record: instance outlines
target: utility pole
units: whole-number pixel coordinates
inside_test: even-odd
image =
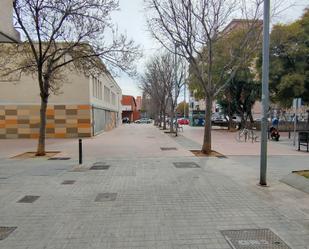
[[[268,136],[267,138],[268,128],[268,120],[269,98],[269,38],[269,33],[270,27],[269,29],[270,21],[270,0],[264,0],[264,7],[263,30],[263,55],[262,78],[262,108],[261,131],[261,143],[260,166],[260,182],[259,182],[262,187],[267,185],[266,177],[267,173],[267,142]]]

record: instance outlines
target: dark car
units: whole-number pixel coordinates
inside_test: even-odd
[[[130,123],[130,119],[127,117],[126,117],[122,119],[122,123],[128,123],[129,124]]]

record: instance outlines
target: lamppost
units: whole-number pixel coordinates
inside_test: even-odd
[[[174,112],[175,120],[175,129],[176,127],[175,135],[177,138],[178,134],[178,129],[177,112],[177,99],[179,88],[178,90],[177,78],[178,80],[177,75],[177,68],[178,70],[177,61],[177,49],[179,46],[180,45],[176,42],[174,43],[175,49],[175,54],[174,63],[175,69],[174,67],[175,73],[174,71],[175,77],[175,108]],[[173,121],[172,124],[173,126]]]
[[[261,131],[261,143],[260,166],[260,181],[259,183],[262,187],[267,185],[266,177],[267,171],[267,143],[268,121],[269,97],[269,34],[270,12],[270,0],[264,0],[264,7],[263,30],[263,55],[262,78],[262,108]]]

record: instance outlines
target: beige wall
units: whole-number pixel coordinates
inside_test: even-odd
[[[39,87],[38,82],[35,78],[29,75],[22,75],[20,79],[16,81],[0,81],[0,104],[36,104],[40,103]],[[50,104],[89,104],[89,78],[82,74],[79,74],[75,72],[71,72],[67,74],[65,81],[61,85],[60,91],[58,95],[51,94],[49,101]]]

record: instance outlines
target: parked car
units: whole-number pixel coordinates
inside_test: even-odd
[[[177,121],[179,125],[189,125],[189,119],[183,118],[178,119]]]
[[[232,115],[232,121],[236,123],[240,123],[241,122],[241,118],[238,116],[234,115],[233,117]],[[226,117],[226,118],[229,122],[229,117],[227,116]]]
[[[212,122],[215,123],[223,123],[227,122],[227,121],[223,115],[218,115],[220,116],[213,116],[212,118]]]
[[[122,123],[128,123],[129,124],[130,123],[130,119],[127,117],[126,117],[122,119]]]
[[[149,124],[153,121],[152,120],[147,118],[144,118],[137,120],[133,123],[142,124]]]

